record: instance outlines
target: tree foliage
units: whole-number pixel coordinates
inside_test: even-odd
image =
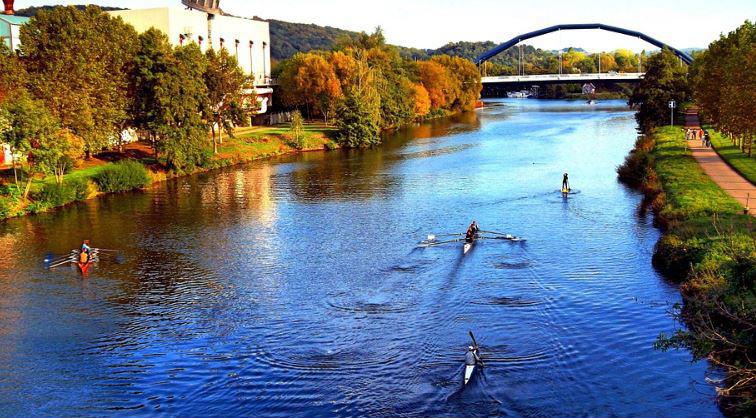
[[[690,92],[687,74],[688,70],[671,51],[666,48],[659,53],[652,56],[648,61],[648,68],[644,78],[636,88],[631,96],[629,104],[638,107],[636,118],[641,128],[647,130],[656,126],[661,126],[669,122],[670,110],[668,104],[670,100],[675,100],[678,106],[690,98]]]
[[[743,25],[711,44],[708,49],[697,56],[692,69],[692,80],[694,96],[705,117],[725,132],[731,135],[741,149],[751,154],[753,137],[756,132],[756,73],[756,25],[747,20]]]
[[[335,50],[300,53],[280,64],[278,80],[283,92],[282,101],[289,106],[304,108],[308,116],[326,116],[335,109],[341,133],[339,137],[343,145],[352,146],[372,145],[381,142],[377,131],[404,125],[424,118],[431,114],[472,110],[483,86],[475,64],[457,57],[439,56],[427,61],[414,62],[403,58],[398,49],[387,44],[379,27],[373,34],[362,33],[343,39],[334,46]],[[357,134],[365,136],[361,142],[357,138]],[[375,118],[367,123],[369,117]]]
[[[217,146],[220,141],[220,131],[218,140],[216,140],[216,129],[225,131],[228,135],[232,135],[234,125],[241,124],[245,116],[243,111],[245,98],[243,92],[248,78],[239,66],[236,58],[230,55],[226,49],[221,49],[219,53],[212,49],[206,51],[207,67],[204,77],[208,92],[208,104],[213,143],[213,152],[217,154]]]
[[[40,166],[36,162],[49,146],[56,146],[53,137],[56,133],[58,128],[57,120],[50,114],[42,102],[34,99],[24,92],[14,96],[9,100],[4,101],[0,107],[0,113],[9,124],[10,128],[4,130],[0,142],[7,143],[10,147],[15,180],[18,187],[17,169],[19,156],[27,156],[28,179],[24,197],[28,195],[29,190],[33,176],[39,172]]]
[[[135,30],[120,19],[111,17],[94,5],[81,10],[75,7],[59,7],[46,11],[40,11],[21,30],[21,50],[28,72],[33,75],[29,80],[30,89],[36,97],[44,101],[48,108],[64,127],[85,141],[87,152],[96,152],[105,147],[114,136],[120,133],[125,123],[129,118],[128,108],[130,97],[129,81],[137,39]]]

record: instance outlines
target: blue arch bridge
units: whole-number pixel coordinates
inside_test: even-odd
[[[518,61],[518,75],[483,77],[483,97],[500,96],[507,92],[528,89],[532,87],[553,84],[564,84],[583,83],[585,92],[598,85],[614,83],[638,83],[644,75],[640,68],[640,56],[639,63],[639,71],[630,73],[602,72],[600,66],[600,59],[598,73],[562,73],[560,67],[560,74],[549,74],[525,75],[524,70],[522,50],[520,50]],[[485,62],[505,51],[527,40],[555,32],[566,30],[602,30],[617,33],[642,40],[661,49],[666,48],[675,54],[680,60],[681,64],[691,65],[693,59],[690,55],[665,43],[640,32],[599,23],[588,23],[586,24],[560,24],[516,36],[476,58],[474,63],[485,70]]]

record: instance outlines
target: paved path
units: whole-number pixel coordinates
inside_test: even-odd
[[[750,201],[747,205],[751,208],[749,213],[756,217],[756,187],[738,173],[732,168],[712,149],[703,147],[700,140],[690,140],[688,146],[692,152],[693,157],[697,160],[703,169],[712,179],[716,183],[745,207],[750,194]],[[686,128],[699,128],[698,108],[692,107],[685,114]]]

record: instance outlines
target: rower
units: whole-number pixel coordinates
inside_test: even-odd
[[[563,193],[569,193],[571,190],[569,184],[569,180],[568,173],[564,173],[563,177],[562,190]]]
[[[482,363],[482,362],[478,354],[479,349],[473,346],[469,346],[465,358],[465,364],[468,366],[474,366],[479,364]]]
[[[91,257],[91,252],[90,241],[88,240],[84,240],[81,247],[79,257],[79,261],[82,263],[86,263],[90,261]]]
[[[474,220],[469,227],[466,233],[466,239],[465,237],[466,242],[472,242],[477,236],[480,230],[475,220]]]

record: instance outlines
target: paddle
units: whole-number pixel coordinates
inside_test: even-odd
[[[474,347],[476,351],[479,351],[479,347],[477,342],[472,331],[470,329],[468,332],[470,337],[471,337],[473,343],[473,347]],[[483,362],[481,358],[480,360],[480,356],[477,356],[480,363],[481,367],[485,367],[484,363]]]

